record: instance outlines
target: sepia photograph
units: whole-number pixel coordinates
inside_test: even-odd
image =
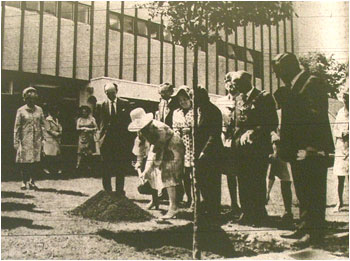
[[[349,1],[1,1],[1,260],[181,260],[220,259],[257,260],[349,260]]]

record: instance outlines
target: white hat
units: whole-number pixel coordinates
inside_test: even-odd
[[[136,108],[130,112],[130,115],[132,122],[129,124],[128,129],[131,132],[136,132],[142,129],[150,123],[153,119],[153,114],[151,113],[146,113],[143,108]]]

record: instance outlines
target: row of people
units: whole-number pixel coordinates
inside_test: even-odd
[[[145,178],[158,171],[158,180],[163,187],[167,189],[171,202],[169,211],[166,217],[172,217],[176,215],[178,193],[176,187],[183,181],[188,206],[191,204],[191,172],[195,158],[199,185],[206,207],[206,211],[214,214],[219,212],[220,202],[220,176],[223,172],[227,175],[233,210],[240,222],[250,224],[258,223],[267,216],[265,206],[272,183],[266,186],[266,173],[270,167],[270,181],[276,175],[282,174],[282,190],[287,216],[291,217],[291,184],[290,171],[286,162],[290,163],[295,187],[301,210],[302,226],[293,237],[307,236],[315,238],[313,228],[321,225],[324,220],[325,200],[326,194],[325,190],[328,156],[333,150],[333,144],[328,117],[328,103],[326,89],[320,79],[301,70],[295,54],[285,53],[277,56],[272,62],[276,76],[286,84],[274,94],[274,100],[271,94],[257,89],[251,84],[251,75],[245,71],[231,72],[224,77],[228,95],[217,101],[218,107],[211,103],[206,89],[198,88],[198,111],[193,111],[193,89],[186,86],[181,87],[175,93],[171,84],[164,84],[160,86],[161,101],[154,120],[147,118],[147,125],[131,129],[132,124],[146,117],[147,113],[133,111],[130,122],[130,103],[126,100],[117,97],[118,85],[110,82],[104,86],[105,92],[108,99],[101,104],[96,114],[99,119],[98,124],[86,122],[88,111],[78,123],[77,127],[82,134],[78,142],[82,144],[81,153],[91,148],[85,148],[87,135],[91,141],[91,135],[86,133],[86,126],[98,125],[100,136],[93,141],[98,142],[104,164],[102,178],[104,190],[111,191],[111,175],[116,174],[116,190],[118,195],[125,195],[124,186],[124,176],[130,160],[126,152],[131,151],[130,132],[138,131],[138,136],[150,143],[143,155],[143,159],[150,157],[144,169],[140,167],[141,176]],[[41,107],[35,105],[37,94],[35,88],[29,87],[22,92],[26,104],[17,111],[15,127],[15,148],[17,152],[16,162],[20,163],[23,176],[23,188],[35,187],[34,178],[30,177],[31,169],[40,159],[45,122]],[[348,166],[343,158],[349,154],[344,145],[348,144],[348,124],[336,131],[337,148],[345,150],[336,157],[336,162],[347,174]],[[198,114],[198,128],[194,151],[192,144],[192,133],[195,113]],[[51,131],[52,138],[61,136],[62,128]],[[51,115],[50,125],[57,125],[57,115]],[[275,101],[281,109],[280,125],[275,106]],[[165,182],[170,174],[161,170],[168,170],[174,174],[170,183]],[[178,143],[176,152],[168,148],[172,142]],[[341,117],[347,119],[348,112],[345,108]],[[174,165],[175,154],[182,159]],[[238,205],[237,184],[239,189],[240,209]],[[178,177],[177,168],[182,174]],[[269,167],[271,161],[276,164]],[[158,185],[152,187],[159,190]],[[343,202],[339,198],[339,206]],[[183,153],[183,159],[179,156]]]

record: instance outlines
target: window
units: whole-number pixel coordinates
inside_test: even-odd
[[[226,49],[225,42],[222,41],[222,40],[218,40],[220,41],[217,41],[216,45],[217,51],[217,55],[220,56],[226,57],[225,50]]]
[[[134,32],[134,19],[131,17],[124,16],[124,32],[130,33],[133,34]]]
[[[56,16],[57,14],[57,2],[53,1],[45,1],[44,4],[44,12],[51,14]]]
[[[160,40],[160,26],[158,24],[154,23],[150,23],[148,28],[148,32],[149,32],[151,38]]]
[[[7,1],[4,3],[8,6],[19,8],[21,7],[21,2],[19,1]]]
[[[144,36],[148,36],[148,30],[147,23],[146,21],[138,20],[137,23],[137,31],[138,35]]]
[[[80,4],[79,2],[78,7],[78,19],[77,17],[78,22],[87,23],[85,24],[90,24],[90,7],[86,5]]]
[[[115,30],[120,30],[121,26],[120,18],[118,14],[114,13],[110,13],[109,16],[109,25],[110,29]]]
[[[61,4],[62,2],[61,9],[61,17],[67,19],[73,20],[73,8],[74,6],[72,2],[66,2],[62,1]]]
[[[39,11],[40,9],[40,5],[38,1],[27,1],[25,2],[26,10],[36,11]]]

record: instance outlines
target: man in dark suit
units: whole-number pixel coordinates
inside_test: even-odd
[[[252,86],[251,81],[251,75],[245,71],[237,71],[231,75],[232,79],[232,83],[241,94],[236,97],[235,120],[235,125],[232,148],[234,151],[238,178],[240,199],[242,214],[237,221],[242,224],[252,224],[259,225],[267,216],[265,206],[266,184],[266,177],[268,165],[268,157],[272,152],[271,135],[271,131],[276,129],[278,125],[278,118],[275,103],[272,96],[267,92],[259,90]]]
[[[199,86],[196,93],[198,103],[198,118],[197,120],[198,124],[194,134],[195,142],[195,150],[196,168],[198,180],[198,184],[203,200],[204,210],[209,216],[213,218],[220,214],[221,192],[221,163],[223,151],[224,150],[221,138],[222,122],[222,118],[221,111],[214,104],[210,102],[207,90],[203,87]]]
[[[118,89],[118,85],[115,83],[107,83],[103,88],[108,99],[102,103],[99,109],[100,127],[99,125],[100,133],[100,147],[103,163],[103,177],[102,175],[103,188],[107,191],[112,191],[111,180],[111,175],[116,175],[116,192],[121,195],[125,195],[124,186],[124,180],[126,172],[130,163],[131,139],[130,134],[127,129],[128,125],[130,122],[130,105],[127,100],[117,97]]]
[[[284,53],[278,55],[273,59],[272,63],[276,76],[282,80],[286,86],[275,92],[275,97],[282,108],[281,137],[281,157],[286,161],[291,162],[292,173],[300,210],[300,224],[292,234],[282,235],[282,237],[289,238],[300,239],[296,244],[307,245],[317,240],[322,239],[325,223],[326,193],[327,169],[329,162],[328,154],[334,151],[334,147],[328,115],[328,100],[326,86],[318,77],[311,75],[307,72],[300,69],[299,63],[297,57],[291,53]]]

